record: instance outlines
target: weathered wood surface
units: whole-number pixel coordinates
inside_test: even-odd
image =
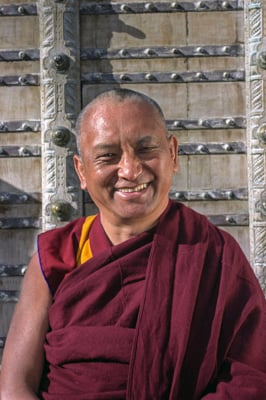
[[[247,256],[250,257],[250,235],[248,223],[249,206],[247,192],[249,183],[247,153],[230,151],[230,142],[247,146],[246,113],[247,86],[245,80],[245,41],[248,37],[243,8],[232,10],[161,13],[157,12],[128,13],[124,1],[114,1],[115,6],[124,4],[122,13],[89,14],[82,11],[80,16],[81,80],[81,101],[83,106],[102,90],[113,87],[126,87],[141,91],[155,98],[161,105],[172,132],[178,139],[180,146],[201,144],[203,151],[179,156],[179,170],[174,180],[171,193],[189,206],[219,221],[225,221],[223,228],[229,231],[236,237]],[[43,190],[41,157],[29,157],[22,151],[25,146],[42,146],[41,129],[3,129],[4,123],[14,126],[14,121],[37,121],[41,127],[41,106],[44,95],[36,77],[40,77],[43,60],[38,59],[40,40],[47,33],[39,31],[39,14],[26,16],[23,12],[19,15],[0,17],[0,82],[0,265],[26,265],[35,248],[36,237],[41,228]],[[20,287],[21,277],[0,275],[0,289],[9,296],[0,298],[0,338],[6,335],[15,302],[16,294]],[[5,229],[5,221],[16,224],[15,218],[24,219],[24,228]],[[220,154],[211,154],[203,148],[209,145],[219,144],[225,150]],[[96,212],[94,205],[84,195],[84,209],[87,214]],[[19,146],[20,156],[8,157],[7,146]],[[9,5],[35,4],[39,2],[19,0],[15,2],[6,0],[3,4]],[[263,36],[266,37],[266,5],[263,1]],[[50,2],[54,10],[62,10],[65,2]],[[24,76],[34,76],[36,84],[32,85],[25,84]],[[9,202],[4,200],[4,193],[18,195]],[[36,57],[31,60],[23,58],[28,51]],[[35,228],[27,228],[28,218],[32,218]],[[16,84],[7,84],[10,80],[3,77],[16,77]],[[142,74],[145,78],[134,81],[136,74]],[[168,74],[173,77],[166,84],[164,78]],[[22,194],[29,196],[30,200],[20,200]],[[56,31],[55,25],[47,29],[50,33]],[[261,72],[265,85],[266,73],[261,68]],[[16,61],[6,61],[7,57],[17,57]],[[96,3],[110,5],[109,1],[99,1]],[[54,21],[61,15],[54,11]],[[126,79],[129,73],[133,77],[131,82]],[[246,0],[245,5],[252,4],[252,0]],[[131,1],[127,3],[137,5],[138,1]],[[90,82],[90,76],[95,76],[96,80]],[[212,124],[205,124],[206,120],[211,120]],[[156,79],[152,79],[151,74],[156,74]],[[89,5],[93,2],[79,2]],[[94,54],[91,60],[87,54]],[[219,120],[225,121],[221,127]],[[242,120],[240,126],[235,122]],[[182,126],[178,121],[185,121]],[[180,76],[186,78],[182,82]]]
[[[6,335],[21,283],[21,276],[6,276],[10,269],[6,268],[3,274],[3,266],[13,266],[17,264],[27,264],[35,248],[37,229],[3,229],[7,221],[11,222],[18,218],[34,218],[39,219],[41,215],[41,206],[40,199],[35,202],[26,204],[22,196],[18,202],[10,203],[4,201],[4,194],[15,194],[28,196],[32,193],[41,193],[41,158],[29,157],[21,157],[17,158],[0,156],[0,338]],[[40,92],[39,87],[25,86],[0,86],[0,122],[23,120],[40,120]],[[1,17],[0,22],[0,50],[21,50],[39,47],[39,28],[38,17]],[[0,148],[7,146],[17,146],[22,150],[25,146],[41,144],[40,132],[34,132],[30,130],[13,132],[0,131]],[[39,73],[39,61],[27,61],[5,62],[0,60],[0,77],[7,76],[23,76],[28,74]],[[10,4],[15,2],[8,1],[4,4]],[[16,4],[27,2],[17,1]]]

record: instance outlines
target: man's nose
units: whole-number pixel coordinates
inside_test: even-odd
[[[118,176],[125,179],[134,181],[141,173],[142,171],[142,165],[140,159],[134,154],[123,154],[120,160],[118,168]]]

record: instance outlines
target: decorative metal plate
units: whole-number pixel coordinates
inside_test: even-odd
[[[89,73],[81,75],[81,82],[84,84],[94,84],[105,83],[109,84],[116,83],[162,83],[187,83],[198,82],[196,83],[205,82],[228,82],[245,81],[245,74],[244,70],[227,70],[225,71],[197,71],[175,72],[177,71],[169,72],[151,72],[123,73],[120,74],[116,73]]]
[[[22,132],[31,131],[36,132],[40,131],[41,125],[41,124],[40,120],[15,120],[13,121],[0,121],[0,133],[5,132],[3,133],[10,132]]]
[[[3,229],[41,229],[42,226],[41,219],[34,218],[30,217],[20,217],[16,218],[0,218],[0,230]]]
[[[8,265],[0,264],[0,277],[9,277],[22,276],[24,275],[27,268],[27,265]]]
[[[183,12],[195,12],[218,11],[234,11],[243,10],[243,2],[235,0],[226,1],[218,0],[219,1],[211,0],[209,1],[183,2],[150,2],[128,3],[116,4],[118,3],[108,3],[86,2],[82,2],[80,9],[81,14],[118,14],[141,13],[155,13],[160,12],[160,13]]]
[[[0,158],[5,157],[40,157],[41,155],[41,147],[39,146],[22,146],[24,147],[12,145],[6,146],[1,146],[0,149]]]
[[[244,56],[244,45],[237,45],[215,46],[191,46],[169,47],[160,47],[140,48],[142,47],[134,48],[111,49],[99,48],[85,48],[81,49],[81,60],[100,59],[131,59],[164,58],[173,58],[196,57],[237,57]],[[0,61],[1,59],[1,53],[0,51]]]

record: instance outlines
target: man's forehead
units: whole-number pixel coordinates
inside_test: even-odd
[[[147,145],[147,144],[155,142],[157,139],[154,135],[150,134],[139,134],[138,136],[132,137],[126,137],[124,142],[122,135],[122,141],[120,136],[113,136],[101,138],[101,137],[97,138],[94,142],[94,148],[102,149],[105,148],[119,146],[124,143],[135,146]]]
[[[164,122],[156,110],[149,103],[132,99],[126,99],[121,102],[110,99],[106,100],[106,101],[93,105],[93,107],[88,109],[83,120],[83,129],[87,127],[95,130],[108,129],[112,130],[116,125],[123,124],[130,121],[135,125],[142,125],[153,126],[155,123],[164,125]]]
[[[148,112],[148,110],[152,113],[156,113],[157,115],[157,110],[148,102],[145,99],[130,97],[125,99],[107,98],[101,99],[96,102],[90,107],[89,107],[85,117],[92,118],[95,114],[97,115],[100,113],[108,113],[111,109],[115,108],[118,116],[118,114],[126,109],[131,112],[142,112],[144,107]]]

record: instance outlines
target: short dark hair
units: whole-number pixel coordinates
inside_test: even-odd
[[[166,133],[167,135],[167,130],[165,122],[165,118],[162,110],[158,103],[154,100],[148,96],[140,92],[135,91],[130,89],[122,88],[114,88],[116,89],[111,89],[103,92],[99,94],[82,109],[77,119],[76,128],[76,132],[77,150],[80,155],[80,139],[83,121],[89,109],[93,107],[95,104],[103,102],[108,99],[114,100],[118,102],[122,102],[127,99],[133,99],[137,101],[144,102],[150,104],[154,110],[158,113],[165,126]]]

